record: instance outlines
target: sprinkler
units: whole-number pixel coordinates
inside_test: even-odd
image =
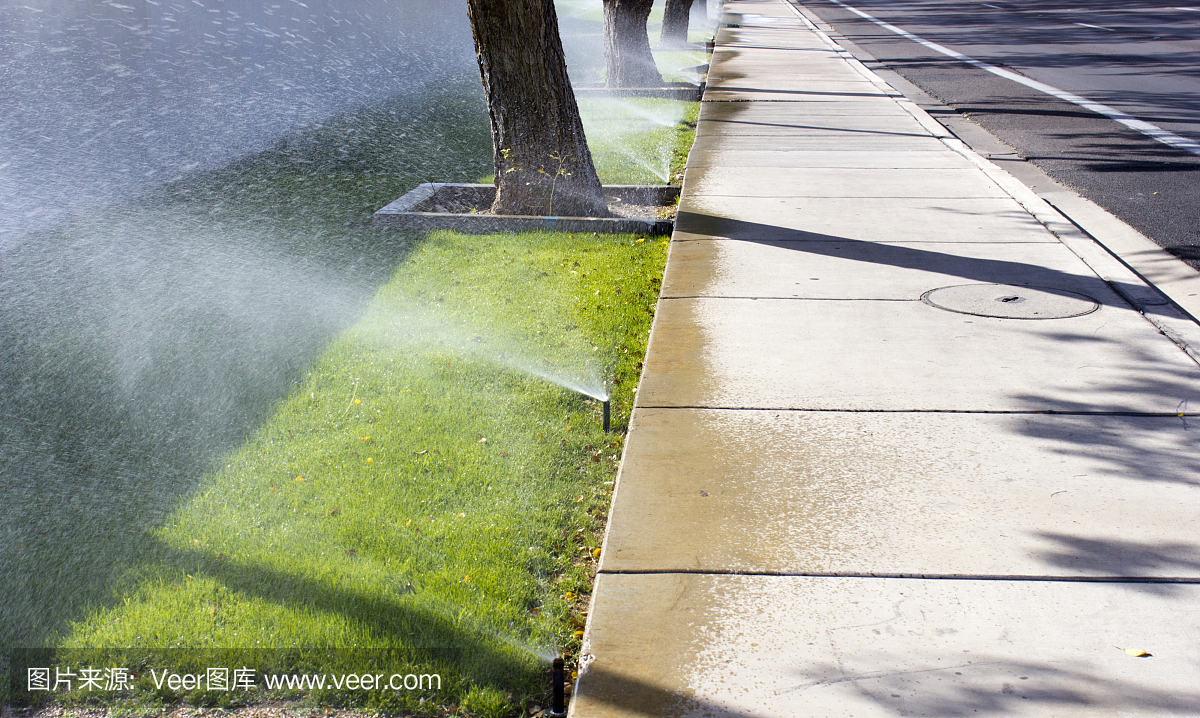
[[[610,432],[610,418],[611,398],[606,398],[603,402],[603,432]]]
[[[565,674],[564,667],[564,662],[562,657],[554,657],[552,667],[552,702],[550,714],[551,718],[565,718],[566,714],[564,695]]]

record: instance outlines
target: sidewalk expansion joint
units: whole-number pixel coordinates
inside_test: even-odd
[[[715,299],[732,300],[776,300],[799,301],[845,301],[868,302],[922,302],[919,297],[914,299],[900,298],[867,298],[821,297],[787,296],[768,296],[764,295],[752,296],[730,295],[674,295],[672,296],[660,296],[660,301],[675,300]]]
[[[1056,576],[1050,575],[954,574],[868,572],[831,572],[713,569],[709,570],[693,569],[602,569],[597,573],[608,575],[683,575],[816,578],[862,578],[965,581],[1003,581],[1028,582],[1127,584],[1200,584],[1200,576],[1161,577],[1157,576]]]
[[[1200,418],[1200,412],[1146,412],[1099,410],[1057,410],[1053,409],[1037,410],[961,409],[883,409],[815,408],[727,406],[707,405],[656,405],[638,403],[636,409],[652,410],[675,409],[684,410],[739,411],[770,412],[825,413],[897,414],[901,413],[922,414],[960,414],[1015,415],[1111,416],[1143,418]]]

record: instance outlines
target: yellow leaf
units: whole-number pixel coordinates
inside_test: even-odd
[[[578,630],[573,633],[574,638],[580,639],[582,638],[584,634],[584,630]]]
[[[1128,654],[1135,657],[1150,657],[1152,654],[1142,649],[1126,648],[1125,651]]]
[[[599,548],[595,548],[592,552],[593,558],[597,560],[600,558],[601,554],[601,549]]]

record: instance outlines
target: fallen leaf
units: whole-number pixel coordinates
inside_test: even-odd
[[[597,548],[592,551],[592,555],[594,559],[598,560],[600,558],[601,554],[601,548]]]
[[[339,508],[334,508],[330,513],[331,516],[337,516],[339,512]]]
[[[484,444],[488,441],[486,437],[479,439],[478,443]]]
[[[304,482],[306,478],[302,475],[298,475],[295,479],[296,482]]]
[[[1142,649],[1130,648],[1124,648],[1114,645],[1113,647],[1122,650],[1131,656],[1136,657],[1152,657],[1152,654]]]
[[[427,450],[420,450],[422,451],[417,451],[413,452],[415,456],[416,455],[425,455],[429,453],[429,451]]]

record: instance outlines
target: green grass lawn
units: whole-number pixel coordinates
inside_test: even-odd
[[[445,706],[478,699],[481,690],[516,701],[542,693],[543,655],[575,649],[575,631],[588,587],[621,440],[666,251],[661,237],[640,242],[628,235],[574,238],[556,233],[471,237],[436,232],[422,242],[375,297],[363,318],[325,349],[305,380],[264,425],[156,530],[145,562],[129,569],[117,603],[75,623],[62,645],[73,648],[145,646],[130,657],[146,668],[205,669],[207,660],[269,672],[297,671],[440,674],[444,691],[424,694],[312,692],[317,698],[391,710],[419,710],[421,699]],[[608,377],[614,389],[615,432],[601,432],[599,403],[495,359],[502,352],[574,378],[594,374]],[[192,692],[191,699],[220,701],[230,694]],[[154,695],[169,701],[183,692],[157,690]]]
[[[291,283],[279,305],[261,309],[270,321],[256,324],[254,297],[237,305],[241,324],[212,324],[211,311],[178,311],[169,319],[190,343],[176,344],[128,406],[105,401],[54,409],[79,425],[128,420],[124,453],[97,476],[93,464],[71,468],[95,487],[83,506],[50,505],[45,492],[1,511],[42,511],[41,520],[75,540],[73,557],[44,533],[24,537],[23,554],[0,567],[6,582],[21,580],[22,600],[39,610],[37,625],[0,625],[8,641],[54,652],[10,659],[15,667],[51,664],[63,670],[127,668],[132,678],[125,690],[55,692],[64,702],[101,702],[118,711],[141,712],[182,699],[221,707],[298,694],[312,702],[421,714],[511,715],[545,697],[548,656],[576,653],[616,468],[666,256],[667,238],[624,235],[402,233],[370,229],[369,213],[421,181],[471,180],[491,164],[486,120],[476,86],[448,82],[420,97],[335,120],[234,166],[176,183],[141,205],[60,230],[63,237],[117,245],[136,234],[149,247],[177,241],[222,244],[231,233],[249,246],[266,282]],[[620,109],[646,121],[623,133],[597,133],[592,146],[602,181],[612,184],[652,181],[616,147],[664,148],[667,175],[677,174],[690,144],[695,106],[644,99]],[[274,673],[438,675],[440,690],[264,689],[264,677]],[[230,691],[157,683],[164,672],[205,673],[209,668],[254,669],[257,687]],[[600,431],[601,403],[557,383],[611,391],[614,431]],[[581,104],[589,131],[613,121],[614,108],[591,100]],[[227,363],[239,352],[263,352],[261,373]],[[154,417],[125,416],[152,395],[165,397]],[[209,415],[223,429],[203,442],[197,435]],[[205,407],[217,378],[229,397]],[[224,347],[233,326],[246,335],[241,344]],[[94,382],[114,381],[101,367]],[[190,383],[196,371],[217,377]]]

